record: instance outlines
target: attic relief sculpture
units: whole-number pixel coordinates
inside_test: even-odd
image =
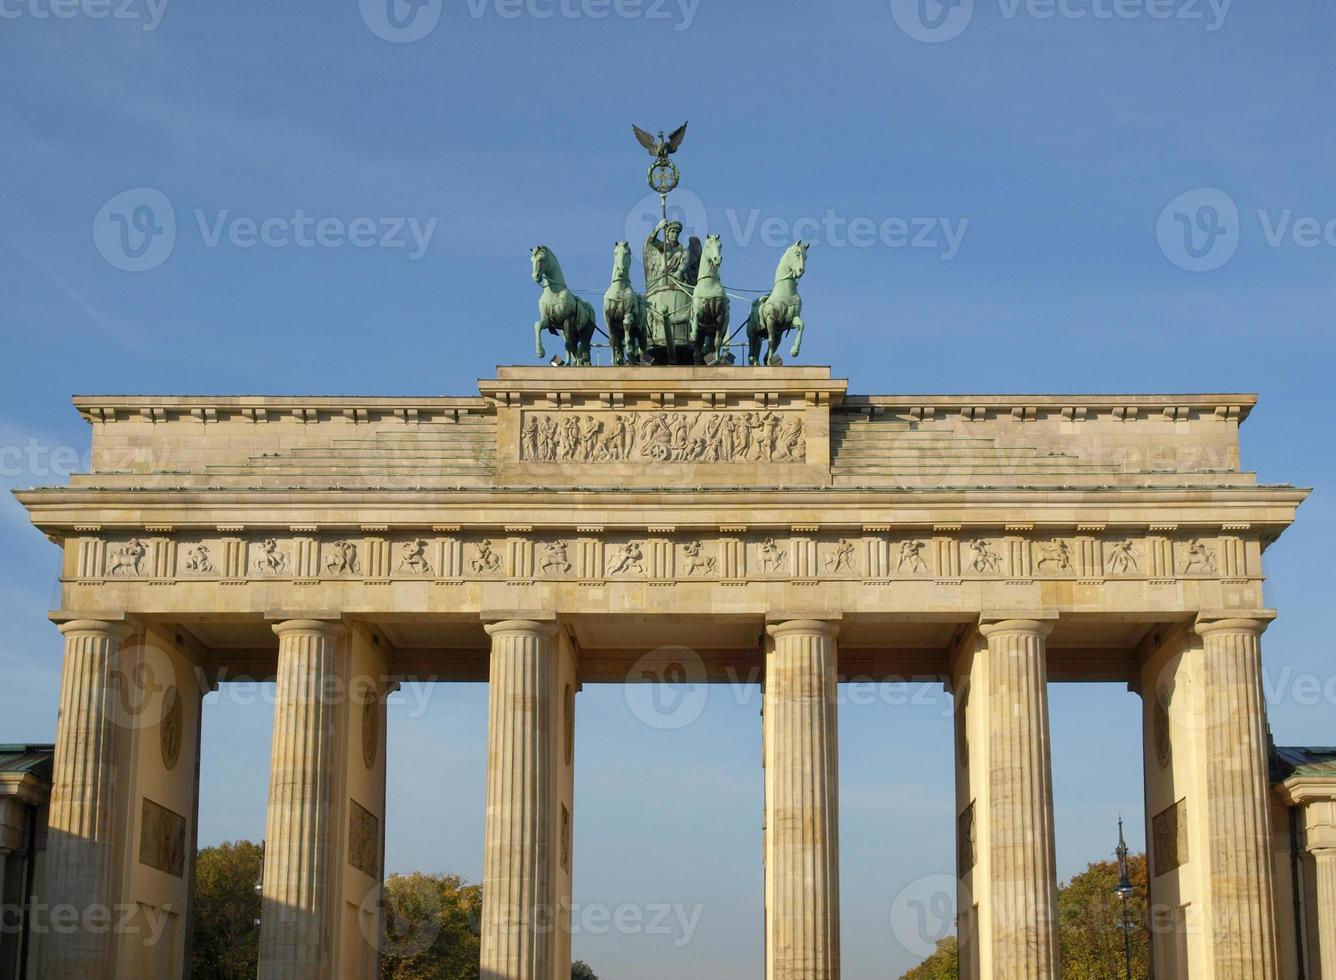
[[[520,432],[520,458],[525,461],[593,463],[606,462],[703,462],[726,463],[753,462],[806,462],[806,438],[802,419],[798,414],[769,411],[727,412],[604,412],[592,414],[526,412]]]

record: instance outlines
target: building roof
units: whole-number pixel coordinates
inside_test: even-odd
[[[0,743],[0,774],[11,773],[30,775],[49,783],[52,777],[52,761],[55,747],[51,744],[8,744]]]
[[[1336,778],[1336,747],[1290,747],[1276,746],[1272,760],[1272,780],[1278,782],[1294,776]]]

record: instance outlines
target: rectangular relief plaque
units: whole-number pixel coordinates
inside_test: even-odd
[[[186,818],[148,799],[143,797],[141,813],[139,859],[140,863],[179,878],[184,878],[186,851]]]
[[[801,412],[772,410],[736,411],[672,411],[622,412],[524,411],[520,425],[519,459],[524,462],[593,464],[604,463],[807,463],[806,435]]]
[[[1154,873],[1157,877],[1174,870],[1187,862],[1189,857],[1188,850],[1186,800],[1180,800],[1153,817],[1152,822],[1152,832],[1154,856]]]
[[[374,879],[379,877],[379,821],[376,815],[372,813],[350,798],[348,849],[348,864]]]

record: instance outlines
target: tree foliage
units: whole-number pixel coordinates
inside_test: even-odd
[[[1119,876],[1117,861],[1093,862],[1059,890],[1058,903],[1059,938],[1062,980],[1124,980],[1126,973],[1122,923],[1122,900],[1115,894]],[[1134,891],[1127,904],[1130,927],[1133,979],[1144,980],[1150,976],[1149,932],[1147,925],[1147,871],[1145,854],[1129,855],[1129,875]],[[957,937],[949,936],[941,940],[931,956],[902,976],[902,980],[956,980],[959,968]]]
[[[959,972],[959,956],[956,936],[952,935],[939,940],[933,953],[921,963],[903,975],[902,980],[957,980]]]
[[[260,897],[255,887],[261,876],[262,846],[246,841],[236,841],[202,849],[198,852],[195,869],[195,891],[192,917],[191,976],[197,980],[249,980],[257,975],[259,932],[255,922],[260,916]]]
[[[458,875],[414,873],[388,876],[384,886],[384,918],[381,967],[381,980],[478,980],[480,954],[481,886],[470,884]]]
[[[1061,952],[1061,975],[1064,980],[1122,980],[1126,976],[1122,923],[1122,903],[1115,891],[1119,880],[1117,861],[1093,862],[1059,891],[1059,936]],[[1127,903],[1131,942],[1133,978],[1150,977],[1150,966],[1146,859],[1144,854],[1128,856],[1129,877],[1135,891]]]
[[[383,887],[383,920],[378,941],[381,952],[381,980],[479,980],[482,888],[456,875],[414,873],[388,876]],[[192,921],[191,976],[197,980],[250,980],[257,975],[261,902],[256,886],[262,871],[263,847],[245,840],[202,849],[198,854],[195,871],[195,898]],[[572,967],[572,980],[599,980],[589,965],[577,961]]]

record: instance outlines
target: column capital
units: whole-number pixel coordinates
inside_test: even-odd
[[[274,623],[272,627],[273,632],[280,637],[293,633],[316,634],[329,638],[337,638],[347,632],[347,628],[340,622],[326,619],[313,619],[293,618]]]
[[[776,638],[796,634],[815,634],[834,639],[838,634],[841,624],[838,619],[785,619],[780,621],[769,622],[766,628],[769,635]]]
[[[104,637],[108,639],[122,639],[133,632],[133,627],[127,623],[90,619],[78,619],[56,624],[59,630],[64,636],[77,635],[92,635]]]
[[[549,638],[556,636],[560,629],[554,618],[550,620],[543,620],[527,618],[506,618],[484,623],[484,628],[488,635],[494,637],[502,635],[531,635]]]
[[[1219,633],[1245,633],[1260,636],[1276,616],[1275,610],[1259,609],[1245,610],[1200,611],[1194,624],[1194,630],[1203,637]]]
[[[1053,628],[1056,614],[1034,613],[1027,612],[1009,615],[999,615],[981,614],[978,628],[981,634],[986,637],[997,635],[1028,635],[1042,637],[1047,637]]]

